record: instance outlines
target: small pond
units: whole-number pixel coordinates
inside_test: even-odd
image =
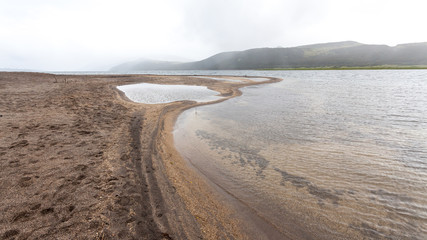
[[[211,90],[204,86],[176,85],[165,85],[155,84],[141,83],[139,84],[135,84],[119,86],[117,88],[125,93],[126,96],[131,100],[135,102],[143,103],[148,104],[159,104],[185,100],[190,100],[200,102],[205,102],[214,101],[220,99],[219,92]]]

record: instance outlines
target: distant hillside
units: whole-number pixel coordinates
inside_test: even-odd
[[[228,52],[221,53],[200,61],[184,63],[149,61],[142,61],[127,63],[112,68],[113,71],[167,70],[235,70],[258,69],[291,68],[329,68],[352,67],[397,66],[427,66],[427,43],[421,43],[403,44],[392,47],[384,45],[369,45],[349,41],[343,42],[319,44],[288,48],[266,48],[252,49],[244,51]]]

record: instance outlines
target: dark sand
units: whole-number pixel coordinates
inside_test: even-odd
[[[152,105],[132,103],[114,86],[142,82],[166,84],[180,84],[203,85],[220,92],[229,98],[240,95],[238,88],[258,83],[248,81],[236,83],[182,76],[118,75],[102,76],[59,76],[37,73],[0,73],[0,239],[249,239],[253,238],[239,219],[239,215],[229,202],[216,191],[206,180],[183,160],[174,148],[172,132],[176,117],[184,110],[201,104],[189,101]]]

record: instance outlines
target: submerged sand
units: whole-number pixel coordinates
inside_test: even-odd
[[[258,83],[245,79],[241,82],[227,82],[189,76],[112,75],[72,76],[33,73],[0,73],[0,238],[5,239],[251,239],[235,208],[223,197],[196,171],[185,162],[174,148],[172,132],[177,116],[186,109],[205,104],[187,101],[150,105],[131,102],[115,86],[126,84],[143,83],[201,85],[220,92],[225,98],[216,102],[240,95],[238,88]],[[279,81],[271,78],[269,82]]]

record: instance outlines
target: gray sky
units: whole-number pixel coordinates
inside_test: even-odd
[[[356,0],[352,1],[342,0],[152,0],[72,0],[0,0],[0,68],[14,68],[40,70],[105,70],[116,64],[142,58],[181,60],[200,60],[223,51],[243,50],[260,47],[289,47],[314,43],[352,40],[364,43],[395,45],[400,43],[427,42],[427,33],[425,25],[427,21],[427,0]]]

